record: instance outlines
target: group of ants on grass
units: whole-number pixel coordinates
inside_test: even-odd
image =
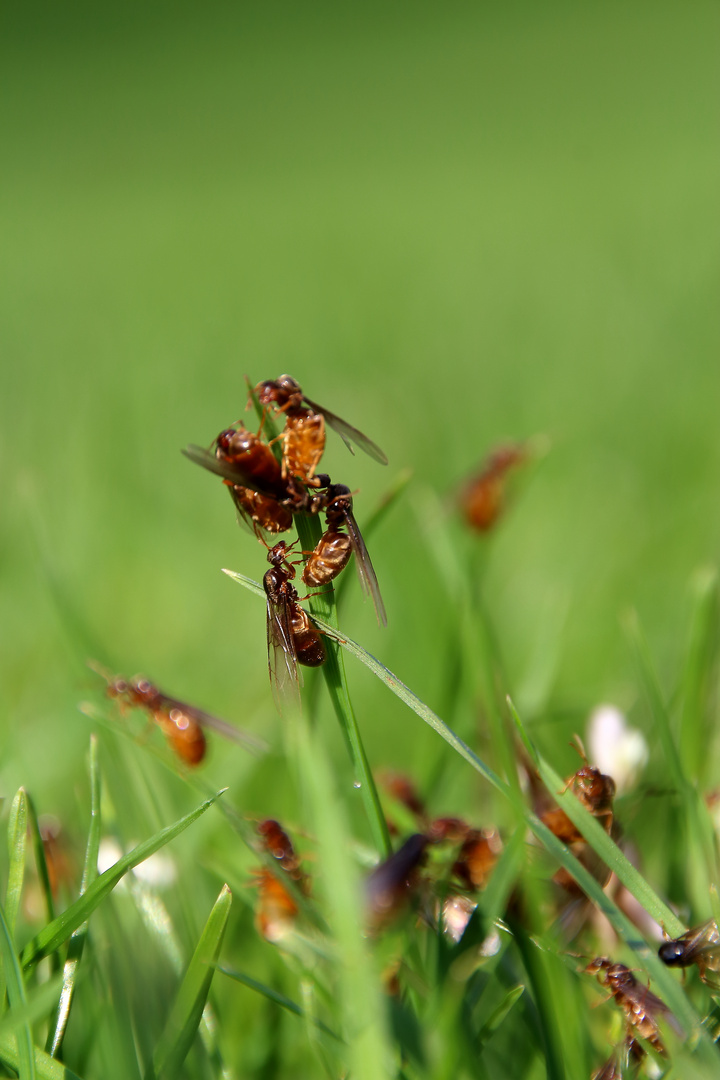
[[[304,609],[294,583],[297,566],[302,565],[300,580],[310,589],[324,589],[340,575],[354,554],[361,585],[373,602],[378,621],[385,625],[386,614],[374,568],[355,517],[351,489],[317,470],[325,448],[326,425],[333,427],[351,451],[354,444],[380,463],[387,464],[385,453],[366,435],[307,396],[290,375],[259,383],[248,395],[262,416],[257,434],[239,422],[219,434],[209,449],[190,444],[182,453],[223,480],[239,516],[265,546],[270,567],[262,578],[267,601],[268,663],[272,690],[278,709],[300,708],[300,665],[319,667],[327,658],[321,632]],[[378,933],[401,915],[414,895],[429,846],[450,845],[454,856],[448,876],[459,886],[444,898],[438,917],[455,942],[461,939],[476,906],[472,896],[486,884],[503,847],[496,829],[476,829],[457,818],[430,819],[412,782],[398,774],[386,774],[383,782],[388,795],[413,816],[419,828],[367,878],[365,902],[369,932]],[[638,1065],[646,1055],[645,1044],[665,1056],[658,1020],[675,1021],[665,1004],[624,965],[598,956],[583,969],[598,978],[625,1015],[625,1036],[591,1080],[617,1080],[628,1065]],[[164,693],[145,678],[123,679],[95,666],[107,681],[108,693],[122,705],[143,708],[156,722],[183,763],[195,767],[205,758],[207,727],[257,750],[260,741],[222,720]],[[269,818],[256,825],[261,846],[276,861],[277,872],[265,867],[257,873],[257,927],[268,940],[279,941],[294,924],[299,911],[294,892],[309,896],[309,882],[285,829]],[[507,475],[527,458],[527,448],[517,444],[497,448],[460,492],[460,507],[469,526],[481,533],[492,528],[503,511]],[[720,934],[715,920],[711,920],[660,946],[659,957],[666,965],[685,968],[696,964],[702,979],[713,986],[708,974],[720,972]],[[567,782],[567,786],[610,835],[613,831],[614,780],[586,762]],[[604,886],[611,875],[564,812],[556,806],[541,813],[542,820]],[[297,514],[325,516],[325,529],[312,552],[297,552],[296,545],[276,537],[292,528]],[[552,880],[574,897],[583,895],[569,873],[561,868]],[[264,438],[267,427],[283,418],[284,426],[280,434]]]

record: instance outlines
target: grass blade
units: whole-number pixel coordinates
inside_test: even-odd
[[[694,910],[703,911],[709,887],[713,880],[718,881],[718,869],[714,830],[706,810],[695,787],[689,781],[672,729],[672,724],[646,640],[636,614],[632,612],[625,620],[627,633],[635,652],[636,660],[671,777],[679,795],[682,812],[676,816],[675,836],[667,839],[668,850],[672,853],[676,879],[683,883],[690,894]]]
[[[233,896],[228,886],[224,885],[208,918],[179,989],[164,1031],[157,1045],[152,1064],[146,1075],[148,1080],[165,1075],[172,1077],[176,1076],[190,1049],[199,1027],[214,974],[227,923]]]
[[[302,716],[297,725],[296,742],[300,772],[319,844],[320,877],[328,912],[328,919],[337,947],[340,1000],[344,1036],[348,1044],[350,1073],[359,1080],[380,1080],[387,1075],[392,1060],[378,983],[363,930],[364,916],[360,898],[362,893],[355,864],[350,854],[344,808],[335,791],[332,773],[321,743]]]
[[[693,607],[690,634],[681,682],[681,707],[679,741],[685,773],[692,781],[704,780],[710,763],[709,757],[705,751],[712,734],[708,729],[710,721],[707,708],[708,690],[714,662],[714,647],[717,628],[718,579],[716,569],[711,569],[697,574],[693,583]]]
[[[220,966],[217,967],[220,972],[237,981],[265,997],[270,1001],[296,1016],[302,1019],[306,1018],[305,1010],[289,998],[261,982],[241,972]],[[336,1041],[342,1042],[341,1037],[318,1018],[312,1017],[312,1023],[321,1031]]]
[[[24,982],[17,956],[3,910],[0,907],[0,951],[2,955],[11,1014],[15,1009],[25,1009],[26,1005]],[[32,1035],[29,1020],[20,1023],[17,1033],[18,1073],[20,1080],[36,1080]]]
[[[68,1022],[73,999],[78,967],[82,954],[88,929],[87,919],[71,935],[66,962],[63,971],[63,983],[56,1014],[54,1029],[48,1041],[49,1053],[55,1058],[60,1052]],[[101,793],[97,738],[92,734],[90,742],[89,764],[91,796],[91,817],[80,894],[81,898],[97,876],[98,855],[101,823]]]
[[[224,791],[220,791],[183,818],[159,832],[135,848],[96,879],[82,896],[61,915],[47,926],[29,942],[22,954],[23,968],[28,968],[56,949],[88,918],[91,913],[109,894],[125,874],[175,838],[210,808]]]
[[[63,1064],[52,1058],[38,1047],[32,1047],[33,1063],[37,1080],[82,1080],[79,1076]],[[20,1057],[17,1042],[14,1035],[0,1034],[0,1060],[19,1072],[20,1064]]]
[[[24,878],[27,830],[27,797],[24,789],[20,788],[13,799],[8,824],[8,847],[9,863],[5,905],[5,916],[10,940],[14,942],[16,921],[21,898]],[[6,984],[4,964],[0,964],[0,1011],[4,1008],[5,1002]]]

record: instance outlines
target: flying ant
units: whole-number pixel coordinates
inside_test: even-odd
[[[613,802],[617,787],[612,777],[601,773],[597,767],[588,765],[585,758],[585,765],[570,777],[566,783],[564,791],[571,790],[589,813],[596,818],[607,833],[611,833],[613,822]],[[542,814],[542,820],[561,841],[568,844],[584,840],[582,835],[559,806]]]
[[[320,633],[312,624],[309,615],[300,607],[297,591],[291,581],[295,574],[294,566],[287,559],[289,547],[284,541],[280,541],[267,552],[271,566],[262,579],[267,598],[267,627],[268,661],[271,685],[278,709],[282,712],[282,704],[286,701],[299,707],[299,677],[297,663],[312,667],[322,666],[326,658],[325,650]]]
[[[293,518],[292,509],[286,504],[291,494],[282,475],[281,468],[270,447],[261,438],[241,425],[222,431],[214,441],[214,453],[192,443],[181,452],[195,463],[223,478],[239,514],[257,535],[260,530],[273,535],[287,531],[292,527]]]
[[[668,966],[685,968],[695,964],[698,968],[701,980],[717,988],[717,983],[706,978],[706,971],[720,972],[720,936],[717,923],[712,919],[699,926],[692,928],[678,938],[665,941],[658,949],[659,959]]]
[[[387,619],[376,575],[368,552],[353,513],[353,499],[349,488],[345,485],[331,484],[317,504],[323,508],[326,518],[326,529],[306,562],[302,575],[303,582],[310,587],[318,587],[328,584],[337,577],[347,564],[351,555],[355,554],[359,578],[364,592],[372,598],[378,620],[382,625],[386,625]]]
[[[381,464],[387,464],[387,458],[380,448],[360,431],[304,395],[298,383],[288,375],[281,375],[278,379],[260,382],[255,389],[259,402],[264,405],[272,405],[286,417],[285,427],[281,437],[283,441],[283,456],[282,473],[285,478],[296,477],[306,485],[317,486],[315,473],[325,447],[325,421],[336,430],[351,451],[353,442]]]
[[[91,661],[90,666],[106,680],[108,696],[118,700],[122,706],[143,708],[159,726],[175,753],[186,765],[193,766],[199,765],[205,757],[207,746],[204,728],[211,728],[227,738],[243,744],[248,749],[256,752],[264,745],[250,735],[220,719],[164,693],[143,676],[128,680],[119,676],[112,676],[98,665]]]
[[[666,1005],[646,987],[642,985],[625,965],[613,962],[603,957],[598,957],[589,963],[585,969],[585,973],[596,975],[600,984],[606,987],[617,1003],[624,1011],[628,1025],[636,1031],[638,1036],[648,1041],[661,1054],[665,1055],[666,1051],[661,1039],[657,1020],[660,1016],[679,1030],[679,1025]]]
[[[466,483],[460,494],[460,506],[466,520],[471,527],[481,532],[489,531],[503,512],[505,498],[505,481],[507,473],[526,459],[526,452],[521,445],[509,445],[495,449],[489,456],[478,475]]]
[[[585,763],[582,767],[567,780],[564,791],[570,790],[610,836],[614,820],[613,811],[613,801],[616,789],[613,778],[600,772],[597,767],[589,765],[580,739],[576,737],[575,747]],[[560,807],[553,807],[540,815],[543,822],[561,842],[572,846],[573,852],[579,860],[601,885],[606,885],[611,873],[606,865],[587,844],[579,830]],[[560,868],[553,877],[554,882],[578,898],[584,895],[571,874],[564,868]]]

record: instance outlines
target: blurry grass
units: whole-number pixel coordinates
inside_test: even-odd
[[[371,548],[390,618],[381,634],[347,574],[343,627],[448,721],[495,771],[512,780],[504,694],[514,695],[543,760],[559,775],[570,769],[566,741],[602,699],[624,706],[654,742],[647,785],[619,800],[618,817],[644,856],[640,875],[690,923],[708,916],[718,856],[702,798],[717,789],[717,632],[713,575],[694,579],[687,635],[679,631],[688,572],[715,560],[720,541],[716,287],[718,153],[714,139],[716,8],[708,3],[642,5],[634,2],[605,8],[518,4],[504,9],[340,9],[86,10],[81,6],[16,8],[7,21],[9,98],[2,206],[7,255],[0,314],[6,369],[2,394],[0,582],[5,606],[0,638],[2,785],[8,797],[22,785],[63,821],[71,854],[85,847],[87,719],[76,712],[88,650],[119,671],[145,671],[178,694],[273,737],[278,728],[268,694],[261,604],[246,614],[214,569],[229,564],[259,578],[265,554],[236,528],[225,496],[182,463],[176,449],[189,441],[207,442],[244,407],[243,372],[269,378],[289,369],[313,395],[379,440],[397,469],[411,464],[421,488],[448,494],[494,442],[548,430],[554,451],[496,535],[473,556],[452,524],[439,559],[418,539],[422,522],[401,502]],[[179,978],[130,891],[111,893],[96,911],[62,1051],[83,1076],[143,1076],[165,1024]],[[421,981],[397,1022],[430,1045],[401,1068],[409,1078],[443,1068],[437,1045],[453,1036],[461,1069],[476,1076],[481,1053],[491,1075],[541,1073],[542,1029],[518,954],[509,944],[432,1011]],[[172,850],[179,882],[163,899],[178,942],[189,956],[219,887],[218,873],[242,882],[256,858],[239,839],[241,814],[286,816],[307,828],[294,784],[298,770],[278,753],[250,764],[236,748],[216,749],[202,776],[209,791],[229,784],[238,816],[204,815]],[[513,813],[373,679],[351,673],[353,707],[371,765],[406,767],[424,782],[431,806],[506,826]],[[104,782],[103,830],[125,849],[191,810],[195,791],[158,743],[138,746],[108,726],[99,733]],[[213,981],[223,1063],[238,1076],[309,1075],[322,1065],[302,1026],[256,994]],[[227,961],[301,1007],[314,1029],[316,1006],[274,948],[256,939],[249,902],[235,905],[226,934]],[[386,483],[371,464],[350,456],[329,437],[328,470],[354,488],[361,526]],[[491,919],[526,873],[518,831],[484,897]],[[642,694],[616,626],[616,612],[636,608],[647,636]],[[353,779],[320,695],[317,710],[336,787],[347,791]],[[17,817],[9,866],[8,923],[20,899],[22,830]],[[503,648],[500,665],[469,601],[481,563],[483,607]],[[36,1069],[63,1070],[38,1051],[54,1022],[32,1013]],[[39,931],[38,916],[19,909],[13,937],[20,949]],[[567,1075],[589,1075],[587,1052],[568,1037]],[[18,1044],[7,1034],[0,1055],[19,1067]],[[343,835],[363,835],[355,799]],[[603,1018],[584,1018],[600,1048]],[[703,1069],[681,1052],[680,1076]],[[205,1057],[192,1060],[202,1080],[213,1068]],[[700,1008],[706,991],[691,980],[690,997]],[[435,509],[444,525],[450,498]]]

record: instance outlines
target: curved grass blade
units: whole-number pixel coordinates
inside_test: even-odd
[[[33,1047],[33,1060],[36,1080],[82,1080],[77,1074],[61,1063],[49,1056],[38,1047]],[[19,1072],[20,1064],[19,1051],[15,1037],[7,1034],[0,1034],[0,1060]]]
[[[109,894],[125,874],[171,841],[208,810],[223,793],[224,789],[207,800],[189,814],[159,832],[135,848],[96,879],[82,896],[60,916],[47,926],[29,942],[22,954],[22,966],[27,969],[58,948],[89,916],[92,912]]]
[[[163,1076],[176,1077],[188,1053],[199,1028],[226,928],[233,894],[224,884],[208,918],[179,989],[165,1028],[156,1048],[152,1064],[146,1073],[146,1080],[154,1080]]]
[[[78,967],[82,954],[88,930],[87,919],[71,936],[63,972],[63,983],[52,1035],[48,1040],[48,1048],[52,1057],[56,1057],[60,1051],[68,1022],[73,999]],[[98,854],[101,823],[101,795],[97,737],[92,735],[90,741],[89,767],[91,794],[91,817],[80,894],[81,898],[97,876]]]
[[[48,922],[55,918],[54,903],[45,853],[37,812],[32,797],[27,795],[28,818],[30,826],[38,875],[45,904]]]
[[[16,921],[20,903],[24,879],[27,829],[27,796],[24,789],[20,788],[13,799],[8,824],[8,848],[9,864],[5,906],[5,916],[10,940],[14,942]],[[4,1009],[6,986],[4,964],[0,964],[0,1010]]]
[[[3,910],[0,906],[0,951],[2,955],[11,1014],[16,1009],[26,1009],[26,1001],[23,977]],[[32,1035],[29,1021],[26,1020],[19,1025],[17,1032],[18,1073],[20,1080],[36,1080]]]
[[[241,972],[218,965],[217,970],[260,994],[287,1011],[304,1020],[306,1015],[302,1007],[284,995],[276,991],[255,979]],[[312,1023],[322,1032],[338,1042],[343,1042],[342,1038],[334,1031],[316,1017],[312,1017]]]
[[[387,1075],[387,1063],[392,1060],[381,997],[363,926],[365,916],[360,899],[361,890],[355,863],[350,854],[348,830],[343,806],[336,792],[331,770],[324,748],[316,732],[311,731],[306,719],[301,716],[297,726],[296,746],[303,793],[310,808],[313,827],[319,846],[319,885],[323,890],[329,923],[336,946],[337,972],[342,1032],[347,1039],[349,1059],[347,1063],[351,1075],[359,1077],[382,1077]]]

